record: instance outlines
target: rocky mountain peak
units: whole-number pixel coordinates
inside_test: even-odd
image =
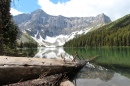
[[[31,13],[31,17],[32,15],[31,20],[37,21],[41,21],[41,19],[49,18],[48,17],[49,15],[41,9],[39,9]]]
[[[42,16],[49,15],[41,9],[37,9],[37,10],[31,13],[33,16],[34,14],[39,16],[42,15]]]
[[[96,16],[98,19],[102,19],[103,22],[108,23],[112,20],[108,17],[108,16],[103,13],[100,14]]]
[[[13,18],[15,22],[19,27],[21,31],[25,31],[34,38],[35,34],[40,35],[36,38],[40,38],[40,37],[44,39],[47,36],[53,37],[56,36],[63,34],[63,35],[67,35],[75,31],[85,30],[83,29],[87,28],[100,27],[98,26],[103,25],[109,22],[111,22],[110,18],[104,14],[100,14],[95,17],[65,17],[60,15],[58,16],[52,16],[48,14],[41,9],[39,9],[35,11],[30,14],[21,14],[13,17]]]

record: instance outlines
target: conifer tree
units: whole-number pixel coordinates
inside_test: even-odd
[[[10,8],[11,0],[0,0],[0,50],[1,54],[5,49],[9,48],[7,49],[12,49],[16,47],[16,43],[17,31],[17,27],[14,23],[12,19],[12,17],[10,13]]]

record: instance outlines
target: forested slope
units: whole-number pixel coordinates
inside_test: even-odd
[[[103,26],[104,27],[101,27],[94,31],[90,32],[85,35],[80,36],[82,37],[76,38],[68,42],[63,46],[68,47],[80,47],[95,46],[130,46],[130,14],[128,15],[127,15],[115,21]]]

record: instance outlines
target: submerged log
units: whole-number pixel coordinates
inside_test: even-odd
[[[82,61],[76,62],[66,61],[66,62],[65,64],[62,60],[54,59],[50,59],[36,58],[32,58],[18,57],[14,57],[0,56],[0,83],[1,85],[6,84],[14,83],[16,82],[28,80],[39,78],[40,75],[48,76],[49,75],[57,74],[66,72],[70,72],[78,70],[82,68],[86,63],[86,61]]]
[[[94,56],[92,57],[91,57],[86,60],[87,62],[91,62],[98,58],[100,56]]]

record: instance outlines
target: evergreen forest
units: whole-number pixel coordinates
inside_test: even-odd
[[[67,42],[64,46],[67,47],[94,47],[109,46],[111,47],[116,46],[130,46],[130,14],[128,15],[127,15],[115,21],[103,26],[104,27],[101,27],[96,30],[89,32],[88,33],[77,38],[74,38],[74,39]]]

